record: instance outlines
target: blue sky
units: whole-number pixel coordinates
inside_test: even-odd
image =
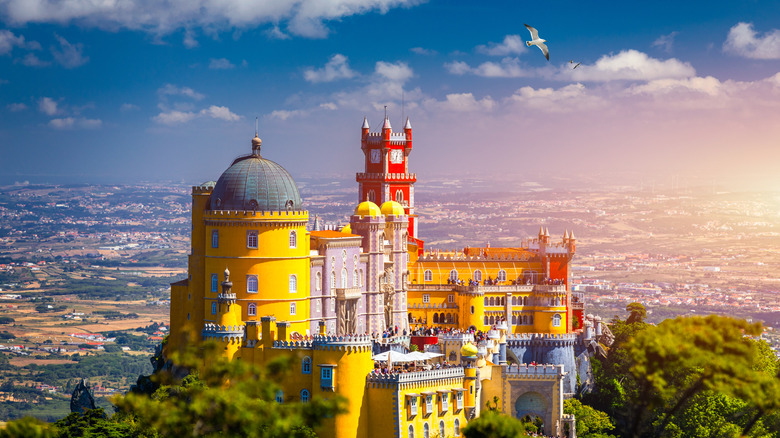
[[[629,173],[639,179],[661,179],[670,175],[769,189],[777,188],[780,157],[780,2],[760,1],[726,2],[601,2],[555,1],[536,5],[515,1],[299,0],[295,1],[127,0],[118,6],[92,0],[0,0],[0,182],[127,182],[173,180],[194,184],[218,177],[234,156],[248,152],[258,116],[264,156],[284,165],[295,177],[329,174],[348,175],[360,170],[359,128],[365,115],[374,130],[380,126],[386,104],[394,127],[402,127],[402,115],[410,116],[416,140],[411,165],[417,176],[466,173],[510,174],[531,180],[569,176]],[[522,23],[534,25],[550,47],[550,62],[534,47],[524,47],[529,35]],[[582,63],[576,70],[568,60]]]

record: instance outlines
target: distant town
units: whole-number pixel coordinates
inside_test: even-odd
[[[616,316],[624,318],[627,303],[640,302],[648,308],[648,320],[655,323],[677,315],[720,313],[765,322],[765,336],[776,351],[780,351],[780,238],[780,196],[767,193],[732,193],[710,189],[657,191],[644,189],[576,191],[551,188],[535,183],[502,184],[502,191],[489,190],[489,182],[471,184],[443,179],[420,180],[415,196],[421,236],[426,239],[426,249],[461,249],[466,246],[514,246],[538,232],[539,226],[575,232],[579,245],[573,264],[572,291],[585,299],[585,311],[609,320]],[[121,186],[50,186],[19,184],[3,187],[0,196],[0,354],[6,355],[4,382],[13,379],[52,397],[67,395],[74,379],[38,378],[37,367],[65,366],[75,356],[89,357],[110,352],[134,355],[139,365],[125,370],[123,375],[91,375],[97,397],[128,389],[138,374],[148,368],[148,359],[167,332],[170,300],[169,284],[185,275],[189,245],[190,186],[162,184],[144,184]],[[321,227],[337,229],[346,223],[357,202],[353,181],[328,178],[301,178],[299,182],[306,208]],[[0,398],[9,404],[23,396],[0,392]]]

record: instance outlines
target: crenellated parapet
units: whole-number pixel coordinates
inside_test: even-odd
[[[559,334],[541,333],[516,333],[507,335],[507,346],[510,347],[533,346],[562,347],[573,346],[578,339],[578,333],[563,333]]]
[[[201,333],[204,340],[229,341],[235,342],[242,341],[245,335],[245,325],[222,325],[210,323],[206,323],[203,328]]]
[[[391,384],[395,385],[402,384],[410,384],[421,383],[426,385],[430,385],[432,381],[440,381],[448,379],[462,379],[465,375],[463,367],[453,367],[434,370],[400,373],[386,373],[372,372],[367,375],[366,379],[367,385],[376,384],[382,385]]]
[[[534,261],[539,259],[538,254],[528,253],[523,253],[519,254],[515,253],[503,254],[502,253],[494,254],[488,253],[487,255],[481,254],[472,255],[457,251],[450,251],[444,252],[435,250],[421,254],[418,260],[422,262],[433,261],[458,261],[477,262],[500,261]]]
[[[563,365],[547,364],[534,365],[524,364],[514,364],[504,369],[504,376],[510,378],[546,380],[562,379],[566,374]]]

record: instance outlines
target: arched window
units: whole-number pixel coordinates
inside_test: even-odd
[[[430,270],[425,270],[424,273],[424,281],[432,281],[432,271]]]
[[[211,292],[218,292],[218,275],[216,274],[211,274]]]
[[[367,200],[371,202],[375,202],[376,197],[375,195],[375,191],[370,189],[367,195]]]
[[[489,320],[489,324],[492,325],[495,323],[495,319],[494,316],[490,316]]]
[[[297,275],[293,274],[289,275],[289,292],[292,293],[296,293],[297,291]]]
[[[410,424],[408,428],[408,438],[414,438],[414,428],[412,424]]]
[[[480,270],[475,270],[473,274],[474,280],[480,282],[478,281],[482,281],[482,274]]]
[[[437,314],[435,312],[433,315],[433,323],[435,324],[439,323],[439,319]]]
[[[512,305],[515,306],[517,305],[517,298],[518,297],[514,296],[512,298]]]
[[[494,297],[489,297],[488,302],[489,300],[489,306],[491,306],[491,307],[495,305]]]
[[[276,402],[280,404],[283,403],[283,391],[281,390],[277,390],[275,394],[275,398]]]
[[[348,272],[346,268],[343,268],[341,272],[341,288],[347,288],[348,286]]]
[[[560,327],[562,319],[560,314],[555,314],[552,319],[552,323],[553,327]]]
[[[297,246],[297,233],[295,230],[291,230],[289,234],[289,244],[290,248],[296,248]]]
[[[357,269],[355,269],[354,272],[352,285],[354,286],[352,287],[359,287],[359,274]]]
[[[452,316],[452,314],[448,313],[446,316],[446,323],[450,324],[453,323]]]
[[[527,306],[528,304],[528,297],[526,296],[527,297],[523,297],[522,301],[523,301],[522,305]]]
[[[212,302],[211,309],[211,313],[214,315],[218,314],[217,313],[217,304],[216,302]]]
[[[360,286],[362,287],[364,282],[363,281],[363,269],[359,270],[359,277],[358,275],[359,282],[358,286]]]
[[[330,283],[331,293],[335,293],[334,289],[336,288],[336,276],[335,271],[332,271],[331,274]]]
[[[219,244],[219,234],[218,230],[212,230],[212,236],[211,234],[212,239],[211,246],[212,244],[212,248],[218,248]]]
[[[296,315],[296,304],[297,303],[294,302],[290,303],[290,315]]]
[[[458,272],[456,269],[452,269],[450,272],[449,277],[450,280],[454,282],[458,280]]]
[[[506,271],[504,270],[499,270],[497,278],[497,281],[501,281],[502,282],[506,281],[507,277]]]
[[[257,293],[258,291],[258,277],[255,275],[248,275],[247,278],[247,292],[250,293]]]
[[[459,419],[456,418],[454,421],[454,436],[456,437],[460,436],[460,426]]]
[[[300,394],[301,402],[304,403],[308,403],[309,401],[310,395],[308,390],[304,389],[305,390],[302,390]]]
[[[247,248],[254,248],[254,249],[258,248],[258,231],[257,231],[249,230],[251,231],[247,231]]]
[[[446,435],[445,428],[445,424],[443,420],[441,420],[439,424],[439,437],[445,437]]]
[[[512,325],[517,325],[517,315],[514,315],[513,313],[512,318]]]
[[[529,317],[528,322],[529,320],[529,324],[533,325],[534,323],[534,317],[532,313]]]
[[[522,320],[523,320],[522,323],[523,324],[525,325],[528,324],[528,315],[523,315]]]
[[[322,274],[319,272],[316,273],[315,282],[315,290],[320,291],[322,288]]]
[[[489,320],[488,316],[484,316],[484,325],[488,325],[489,324]]]
[[[484,303],[484,305],[486,308],[489,304],[489,299],[486,295],[483,299]]]
[[[247,308],[247,314],[250,316],[256,316],[257,312],[257,305],[254,303],[250,303]]]
[[[384,249],[384,242],[385,238],[384,234],[380,234],[378,237],[378,249],[381,251],[385,250]]]
[[[473,315],[475,312],[475,307],[473,306],[471,306],[470,309],[471,314]],[[457,314],[456,316],[456,323],[457,321]]]
[[[310,357],[309,356],[305,356],[302,360],[302,374],[311,374],[311,367],[312,361]]]
[[[428,423],[424,423],[423,428],[423,438],[430,438],[430,427]]]
[[[396,202],[403,205],[404,199],[404,195],[402,190],[397,190],[396,193],[395,198]]]

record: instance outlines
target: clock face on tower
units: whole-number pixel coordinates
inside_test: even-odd
[[[396,164],[400,164],[403,160],[403,151],[398,149],[391,151],[390,159],[391,163]]]
[[[381,155],[381,151],[378,149],[374,149],[370,151],[370,155],[371,163],[379,163],[380,161]]]

